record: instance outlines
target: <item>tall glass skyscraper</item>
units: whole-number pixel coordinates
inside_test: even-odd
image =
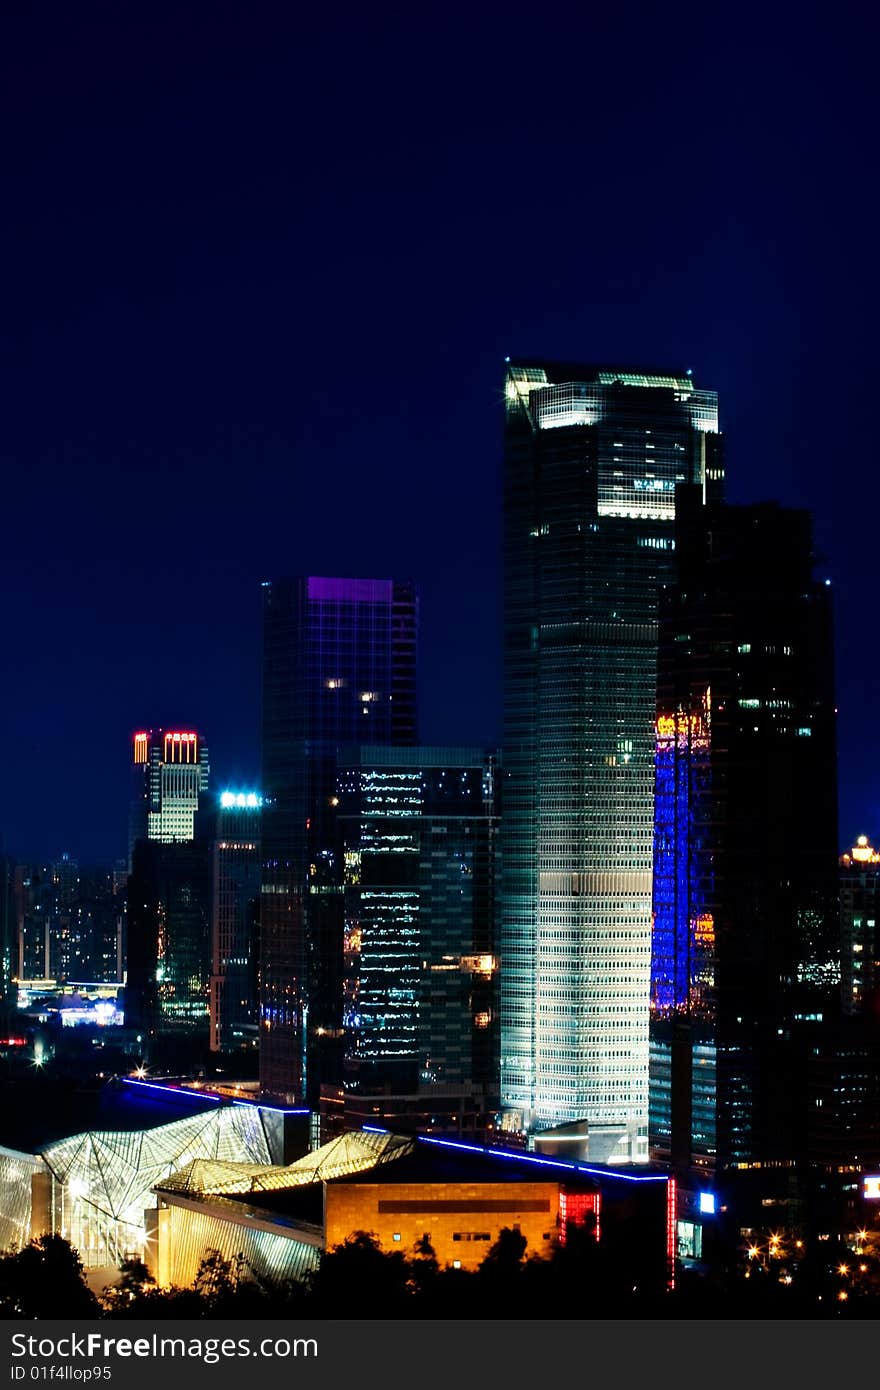
[[[618,1161],[647,1158],[648,1024],[651,922],[655,687],[658,595],[672,573],[675,484],[698,481],[705,492],[720,492],[722,480],[716,393],[697,388],[689,374],[517,360],[507,364],[505,452],[505,691],[501,954],[502,1032],[501,1089],[507,1124],[536,1130],[579,1118],[589,1121],[591,1157]]]
[[[281,1098],[317,1100],[321,1081],[336,1081],[342,1057],[343,880],[336,839],[336,757],[340,744],[413,744],[416,740],[416,656],[418,601],[411,582],[311,576],[267,582],[263,587],[262,771],[263,791],[260,1001],[260,1078],[263,1091]]]
[[[772,504],[747,507],[704,506],[695,487],[677,494],[676,574],[661,603],[658,686],[651,1029],[650,1135],[652,1152],[684,1171],[749,1170],[786,1169],[821,1148],[842,1163],[852,1161],[843,1122],[836,1138],[818,1132],[831,1100],[817,1090],[819,1044],[832,1044],[840,981],[837,869],[836,763],[831,590],[814,576],[810,516]]]
[[[221,793],[217,804],[200,816],[199,833],[210,844],[212,957],[210,989],[210,1047],[212,1051],[234,1050],[258,1045],[257,1011],[258,991],[259,908],[262,877],[261,854],[261,797],[260,793],[228,790]]]
[[[495,757],[480,748],[387,748],[362,746],[341,754],[338,780],[340,839],[344,860],[345,894],[345,1050],[343,1080],[347,1090],[431,1093],[432,1086],[450,1084],[482,1092],[488,1104],[497,1109],[497,976],[495,956],[495,850],[497,818]]]

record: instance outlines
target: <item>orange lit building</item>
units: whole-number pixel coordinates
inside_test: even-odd
[[[667,1174],[641,1165],[630,1168],[592,1166],[442,1139],[367,1130],[347,1133],[285,1168],[242,1164],[193,1163],[157,1186],[158,1206],[154,1236],[155,1270],[160,1283],[190,1283],[207,1248],[231,1257],[241,1252],[258,1275],[270,1278],[300,1277],[316,1265],[322,1250],[337,1246],[358,1231],[372,1233],[385,1251],[400,1251],[408,1256],[426,1236],[440,1265],[476,1270],[505,1228],[519,1230],[526,1240],[526,1256],[548,1257],[581,1224],[603,1242],[625,1244],[638,1283],[659,1290],[671,1281],[676,1229],[676,1182]]]

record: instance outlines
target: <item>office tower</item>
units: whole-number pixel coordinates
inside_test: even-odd
[[[415,747],[406,749],[364,746],[341,752],[337,786],[340,838],[345,884],[344,1084],[349,1088],[409,1093],[439,1083],[484,1092],[487,1105],[495,1106],[498,1024],[495,931],[496,827],[495,758],[480,749]]]
[[[508,1126],[540,1129],[571,1120],[587,1120],[592,1159],[646,1159],[648,1028],[653,810],[653,738],[658,597],[672,573],[675,486],[694,481],[712,495],[722,484],[716,393],[696,388],[689,373],[638,372],[554,363],[510,361],[506,374],[504,586],[505,685],[501,959],[502,1023],[501,1091]]]
[[[880,1027],[880,881],[880,853],[873,848],[866,836],[859,836],[855,845],[840,858],[841,964],[842,1006],[845,1016],[873,1018]]]
[[[207,1027],[211,966],[210,879],[206,844],[194,841],[196,818],[209,784],[209,755],[203,739],[195,731],[161,730],[137,732],[133,737],[134,793],[131,806],[127,922],[127,973],[125,1007],[127,1024],[159,1032],[183,1027]]]
[[[839,981],[835,719],[830,589],[813,577],[810,516],[770,504],[749,507],[703,506],[698,488],[677,491],[675,579],[662,604],[658,669],[653,943],[651,993],[651,1149],[680,1169],[703,1172],[788,1171],[809,1156],[819,1080],[815,1060],[836,1019]]]
[[[210,771],[208,749],[200,735],[193,731],[167,730],[136,732],[133,737],[133,792],[130,816],[129,843],[129,866],[136,840],[145,839],[166,843],[193,840],[195,818],[201,797],[207,789]]]
[[[199,833],[210,845],[212,955],[210,989],[210,1049],[216,1051],[256,1047],[258,1036],[258,983],[259,907],[261,883],[261,818],[262,796],[255,792],[226,790],[221,793],[216,807],[199,815]]]
[[[266,582],[263,587],[262,773],[263,785],[263,887],[261,905],[260,1079],[264,1092],[280,1097],[316,1099],[322,1080],[335,1079],[341,1063],[342,879],[336,844],[335,814],[336,748],[343,743],[414,744],[416,737],[416,672],[417,600],[413,584],[388,580],[312,577]]]
[[[826,1079],[822,1102],[814,1111],[814,1149],[822,1141],[826,1168],[876,1173],[880,1167],[880,928],[880,854],[863,834],[839,861],[839,878],[842,1018],[839,1026],[818,1051]]]
[[[210,898],[211,879],[209,847],[203,839],[165,843],[150,839],[137,839],[134,848],[132,868],[128,883],[128,952],[125,1003],[125,1025],[162,1033],[208,1028],[212,952]]]

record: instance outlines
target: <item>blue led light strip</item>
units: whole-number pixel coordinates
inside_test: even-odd
[[[133,1078],[120,1078],[124,1084],[132,1085],[136,1087],[160,1091],[167,1096],[178,1096],[182,1095],[188,1098],[218,1103],[222,1103],[223,1097],[215,1095],[157,1083],[151,1083]]]
[[[255,1107],[267,1112],[291,1115],[306,1115],[310,1113],[309,1108],[286,1108],[266,1105],[258,1100],[251,1101],[238,1099],[232,1099],[231,1103],[234,1105]]]
[[[454,1149],[514,1160],[524,1163],[559,1168],[572,1173],[586,1173],[597,1177],[637,1183],[652,1182],[669,1182],[669,1177],[664,1174],[653,1174],[635,1175],[616,1172],[609,1169],[598,1169],[572,1161],[541,1158],[531,1155],[424,1136],[419,1135],[418,1142],[438,1145]]]

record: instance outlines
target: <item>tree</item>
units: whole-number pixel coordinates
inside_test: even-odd
[[[123,1261],[120,1270],[120,1276],[116,1283],[104,1287],[101,1294],[101,1303],[105,1310],[110,1311],[116,1310],[123,1311],[132,1303],[156,1286],[156,1282],[144,1263],[139,1258]]]
[[[336,1316],[362,1317],[366,1315],[385,1317],[396,1316],[403,1308],[410,1293],[409,1286],[412,1271],[402,1252],[383,1252],[376,1234],[358,1230],[340,1244],[322,1254],[318,1267],[308,1275],[309,1310]]]
[[[434,1296],[439,1274],[439,1266],[433,1246],[428,1235],[426,1233],[415,1242],[410,1263],[410,1289],[420,1299],[430,1298]]]
[[[238,1291],[244,1258],[240,1252],[234,1259],[225,1259],[217,1249],[212,1249],[206,1251],[199,1265],[193,1286],[194,1291],[202,1297],[211,1306],[227,1300]]]
[[[19,1251],[0,1257],[0,1316],[23,1318],[85,1318],[97,1316],[99,1311],[98,1300],[87,1286],[82,1261],[70,1242],[58,1235],[49,1234],[37,1237]]]

